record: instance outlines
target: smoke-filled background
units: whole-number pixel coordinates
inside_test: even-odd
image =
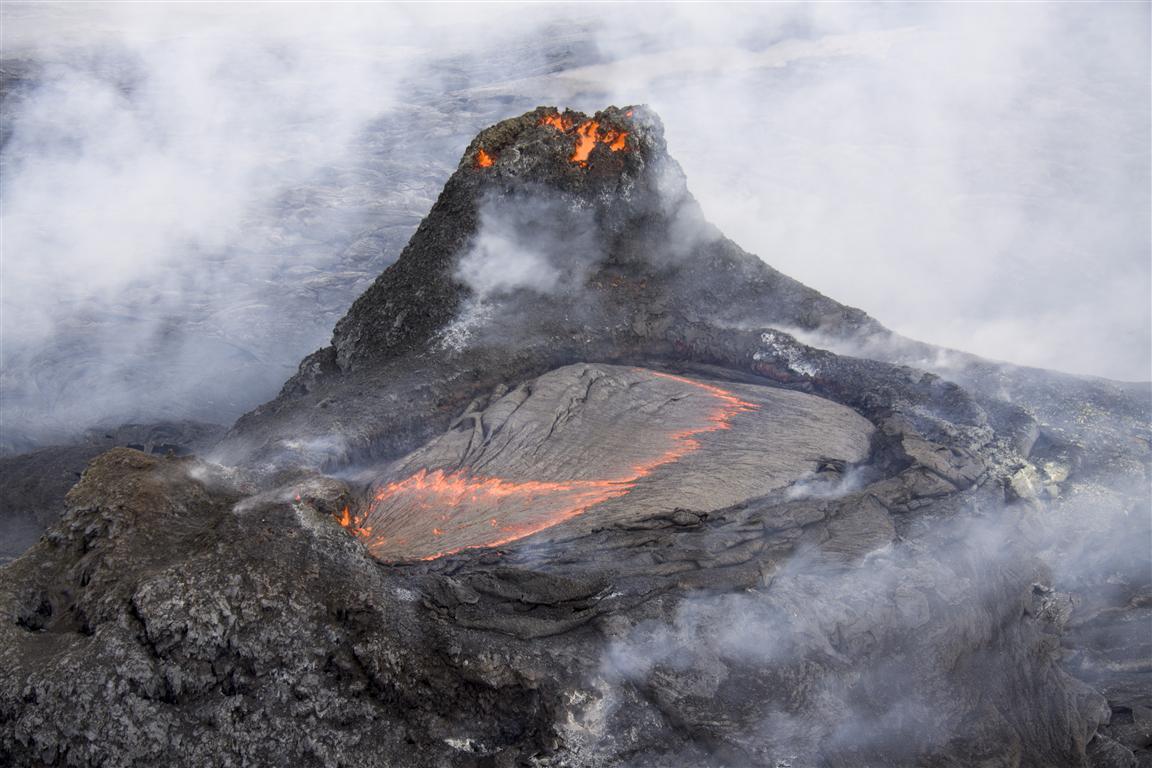
[[[0,119],[3,449],[19,450],[94,426],[184,417],[224,423],[274,394],[303,355],[322,345],[351,301],[396,257],[479,128],[544,103],[592,111],[611,103],[649,103],[664,120],[669,144],[709,218],[748,251],[838,300],[862,308],[899,333],[998,359],[1117,379],[1146,380],[1151,376],[1149,8],[1148,4],[738,5],[616,5],[608,7],[489,5],[6,4],[0,9],[4,108]],[[497,288],[506,277],[475,277]]]

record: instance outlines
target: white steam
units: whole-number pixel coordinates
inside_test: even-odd
[[[1018,363],[1131,380],[1152,378],[1152,265],[1150,261],[1150,79],[1149,6],[1119,3],[1104,7],[1060,4],[788,6],[720,13],[704,6],[680,6],[642,28],[651,41],[711,41],[713,59],[696,54],[697,71],[663,79],[657,71],[643,83],[603,84],[619,101],[648,101],[666,122],[670,151],[679,159],[706,214],[728,236],[775,267],[838,300],[860,307],[904,335]],[[765,46],[788,64],[724,69],[733,48],[759,50]],[[628,58],[634,41],[622,38],[611,53]]]
[[[662,6],[661,11],[621,4],[605,21],[591,21],[569,6],[501,6],[5,3],[2,58],[31,66],[4,101],[0,251],[3,413],[8,432],[62,434],[98,422],[188,416],[225,421],[273,394],[304,354],[325,343],[335,319],[399,251],[477,129],[542,103],[596,110],[609,103],[649,103],[664,121],[669,142],[708,218],[740,245],[831,297],[862,308],[905,335],[1011,361],[1120,378],[1148,379],[1152,362],[1149,244],[1149,10],[1147,4],[852,5]],[[460,273],[480,294],[564,289],[564,272],[537,243],[509,242],[495,226],[465,260]]]
[[[482,300],[493,295],[524,289],[549,294],[559,286],[562,276],[561,270],[552,262],[559,254],[549,252],[547,244],[535,242],[518,226],[486,209],[482,211],[480,229],[471,247],[459,261],[458,276]]]
[[[456,277],[471,289],[474,299],[481,303],[520,291],[546,295],[580,291],[589,272],[604,256],[590,210],[573,206],[565,200],[538,194],[532,197],[494,198],[482,202],[477,232],[457,265]]]

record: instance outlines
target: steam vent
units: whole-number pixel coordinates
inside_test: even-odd
[[[1002,364],[907,339],[768,266],[774,254],[749,255],[706,220],[651,108],[636,104],[587,114],[546,106],[489,126],[445,161],[460,161],[406,246],[335,324],[330,343],[304,358],[277,397],[244,415],[224,434],[198,433],[192,454],[100,447],[34,546],[0,569],[0,764],[18,766],[343,766],[485,768],[873,767],[1106,768],[1152,765],[1152,575],[1148,572],[1151,388]],[[57,469],[69,454],[51,452],[21,461]]]

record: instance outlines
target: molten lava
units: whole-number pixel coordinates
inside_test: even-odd
[[[606,144],[612,152],[625,151],[628,132],[601,127],[598,121],[590,119],[577,124],[569,117],[557,114],[541,117],[539,125],[547,125],[566,133],[575,131],[577,144],[569,160],[579,166],[587,166],[589,156],[598,143]],[[629,111],[626,116],[631,117],[633,112]]]
[[[476,156],[475,162],[477,167],[484,168],[491,167],[494,163],[493,157],[483,149],[479,149]]]
[[[573,128],[574,122],[569,118],[558,115],[547,115],[540,120],[539,125],[548,125],[565,132],[569,131]]]
[[[383,507],[403,512],[399,515],[389,515],[388,536],[372,533],[372,527],[345,525],[356,535],[362,537],[371,552],[382,559],[392,559],[402,555],[412,540],[422,540],[429,520],[438,521],[431,531],[433,536],[454,535],[482,539],[482,543],[464,545],[417,557],[423,560],[429,560],[470,548],[498,546],[527,536],[568,519],[597,504],[626,494],[630,489],[629,483],[611,480],[552,482],[519,482],[487,477],[473,477],[461,472],[420,471],[404,480],[387,484],[376,491],[369,517]],[[544,514],[538,519],[503,524],[491,514],[500,514],[502,504],[510,499],[536,504]],[[466,506],[472,512],[467,519],[454,518],[451,511]]]
[[[568,520],[601,503],[628,494],[638,482],[658,468],[678,461],[701,447],[698,435],[729,428],[736,415],[758,408],[721,387],[670,374],[647,371],[649,375],[685,384],[701,390],[717,402],[702,425],[667,434],[668,447],[653,457],[633,464],[617,477],[557,482],[508,480],[496,477],[474,476],[465,472],[422,469],[407,478],[378,487],[368,513],[354,517],[346,507],[336,521],[363,540],[373,555],[383,560],[419,559],[430,560],[467,549],[493,547],[515,541]],[[448,536],[469,542],[427,553],[414,543],[427,544],[429,530],[434,537]],[[511,502],[531,509],[515,521],[501,522],[503,506]]]
[[[337,522],[355,535],[361,537],[370,537],[373,529],[369,526],[363,526],[368,515],[360,516],[355,516],[351,514],[348,506],[345,506],[340,515],[336,517]]]

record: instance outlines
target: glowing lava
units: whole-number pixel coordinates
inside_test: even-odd
[[[625,150],[628,132],[602,128],[598,121],[589,119],[577,124],[571,118],[557,114],[541,117],[539,125],[547,125],[567,133],[575,131],[577,143],[573,154],[569,157],[570,161],[581,166],[587,166],[589,156],[598,143],[606,144],[613,152]],[[631,118],[631,110],[626,115]]]
[[[570,119],[557,114],[555,115],[545,115],[539,122],[540,125],[548,125],[565,132],[570,131],[574,126],[574,122]]]
[[[373,554],[383,560],[417,559],[430,560],[467,549],[497,546],[515,541],[575,517],[594,506],[629,493],[639,481],[658,468],[673,463],[702,447],[698,437],[705,433],[727,429],[738,414],[758,408],[720,387],[669,374],[646,370],[647,374],[700,389],[717,402],[706,417],[706,424],[667,434],[668,447],[652,458],[632,464],[619,477],[558,482],[516,481],[493,477],[473,476],[465,472],[423,469],[408,477],[376,488],[370,510],[362,517],[352,516],[346,508],[336,521],[363,540]],[[435,537],[449,536],[460,545],[428,552],[420,550],[428,541],[428,530]],[[501,523],[503,508],[510,503],[527,510],[512,521]]]
[[[484,168],[491,167],[494,163],[493,157],[483,149],[479,149],[476,155],[475,162],[477,167]]]
[[[364,540],[371,552],[382,559],[399,559],[413,541],[423,541],[430,520],[436,522],[431,535],[476,538],[480,541],[424,555],[417,553],[416,559],[429,560],[470,548],[498,546],[527,536],[566,520],[595,505],[626,494],[630,489],[630,483],[610,480],[578,480],[563,482],[512,481],[488,477],[473,477],[461,472],[420,471],[404,480],[387,484],[376,491],[368,518],[386,506],[389,510],[388,536],[372,533],[372,526],[346,527]],[[535,505],[541,513],[539,517],[503,524],[493,514],[500,515],[502,505],[510,499]],[[470,512],[467,518],[454,516],[451,512],[466,507]]]

